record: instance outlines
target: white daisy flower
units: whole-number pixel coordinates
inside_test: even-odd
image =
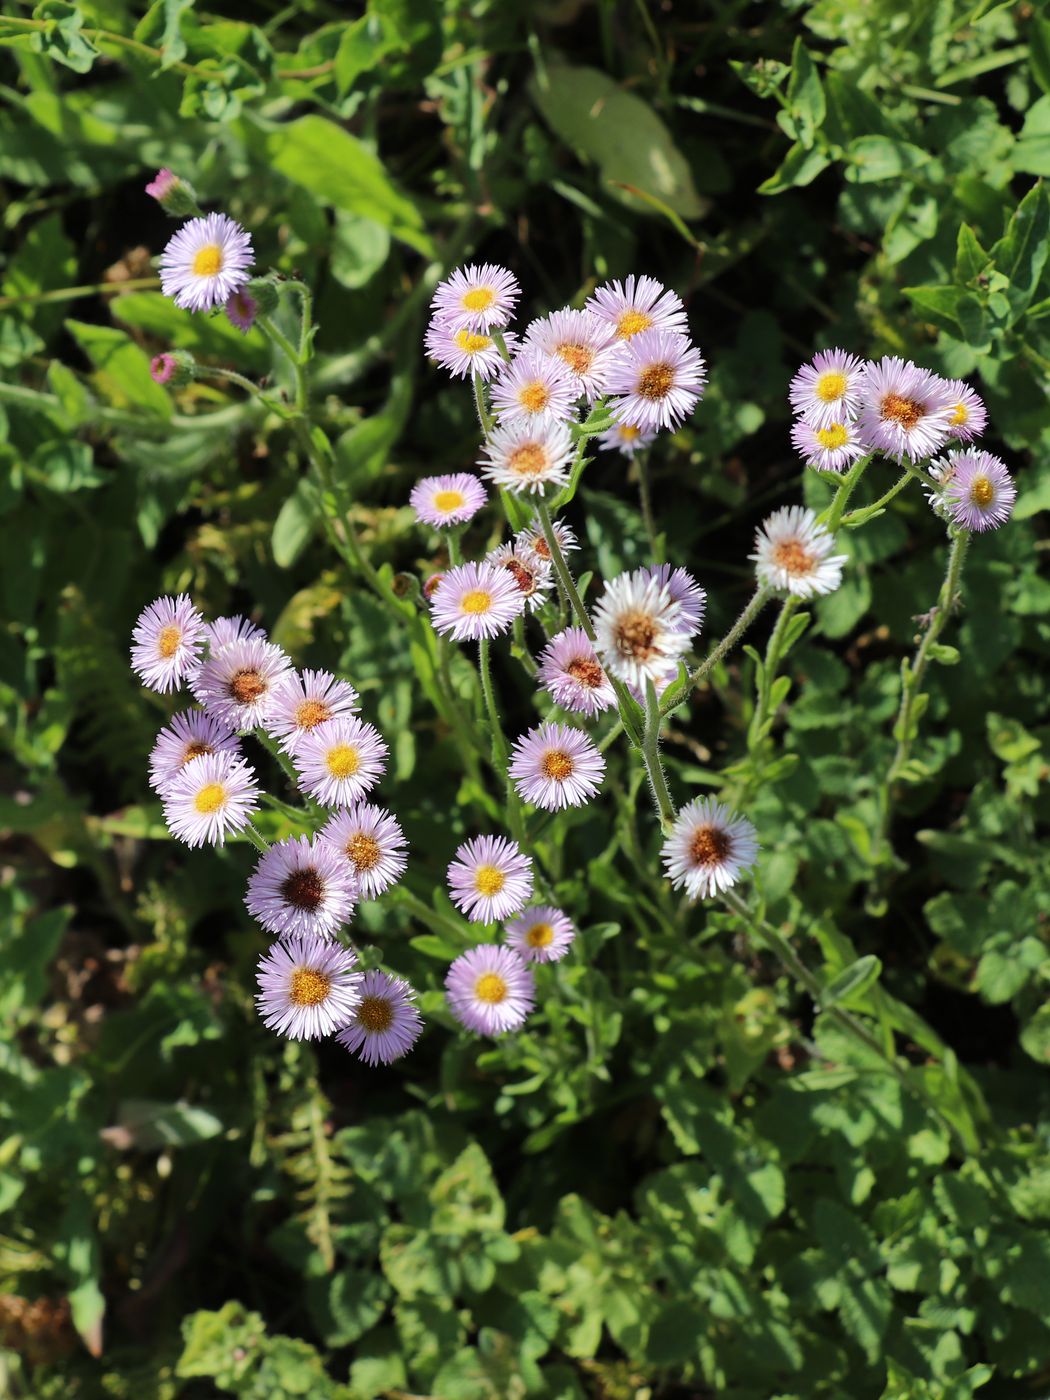
[[[704,898],[719,893],[735,884],[743,871],[754,865],[759,849],[756,830],[746,818],[736,816],[723,804],[711,798],[697,798],[681,809],[663,846],[662,855],[667,875],[676,889],[683,886],[691,899]]]
[[[818,521],[812,510],[797,506],[783,507],[768,517],[756,534],[756,551],[749,556],[756,564],[756,574],[760,582],[803,598],[829,593],[840,585],[843,567],[848,556],[831,554],[835,544],[834,539]]]

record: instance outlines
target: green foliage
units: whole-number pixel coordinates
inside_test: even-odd
[[[411,0],[205,8],[187,0],[49,0],[0,17],[0,460],[0,723],[5,759],[0,886],[0,1389],[36,1400],[201,1396],[589,1400],[717,1394],[731,1400],[1007,1400],[1045,1390],[1050,1339],[1047,1067],[1050,1063],[1047,660],[1050,610],[1041,515],[1050,505],[1050,23],[1035,6],[815,0],[782,8],[517,5]],[[470,395],[423,364],[419,341],[436,278],[469,258],[514,267],[531,314],[584,299],[596,280],[648,271],[683,293],[712,378],[701,409],[649,462],[661,548],[709,589],[707,636],[720,637],[748,598],[752,531],[769,508],[800,498],[784,391],[793,369],[820,344],[909,357],[977,386],[1021,493],[1009,528],[974,541],[960,590],[920,676],[913,661],[944,571],[945,535],[915,488],[883,501],[893,477],[880,463],[864,476],[838,538],[851,560],[842,589],[755,631],[667,721],[662,758],[676,793],[733,787],[762,833],[751,918],[671,897],[638,763],[611,748],[607,803],[535,830],[550,894],[582,930],[521,1035],[484,1043],[455,1034],[440,991],[447,963],[474,938],[443,894],[444,866],[459,839],[505,822],[504,802],[472,740],[482,703],[467,654],[443,659],[419,612],[420,586],[447,558],[404,505],[419,475],[468,468],[478,447]],[[402,1066],[367,1072],[336,1047],[288,1047],[261,1028],[250,1000],[260,939],[241,902],[253,852],[242,841],[210,854],[172,849],[144,773],[154,735],[177,703],[143,693],[127,670],[128,635],[144,602],[183,589],[210,614],[252,612],[299,663],[350,675],[393,750],[386,794],[412,844],[407,894],[362,905],[354,930],[366,966],[388,961],[420,988],[427,1034]],[[260,333],[180,311],[156,289],[154,259],[173,229],[141,187],[164,164],[252,230],[259,269],[279,270],[277,327],[294,335],[300,281],[315,292],[314,438],[364,552],[353,570],[324,526],[326,500],[291,424],[297,367]],[[580,587],[650,558],[632,469],[593,445],[559,504],[583,541]],[[505,653],[495,663],[512,735],[536,721],[532,679]],[[177,391],[152,381],[150,357],[173,347],[194,355],[203,375]],[[287,833],[284,778],[267,765],[267,834]],[[782,972],[769,929],[813,972],[813,997]],[[883,783],[902,737],[909,746],[887,815]],[[823,510],[835,484],[807,472],[803,500]],[[264,399],[248,397],[221,370],[267,379]],[[903,685],[916,693],[895,733]]]

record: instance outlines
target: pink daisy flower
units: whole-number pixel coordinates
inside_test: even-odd
[[[534,1005],[535,987],[532,973],[518,954],[506,946],[483,943],[458,956],[450,966],[445,982],[448,1005],[454,1017],[467,1029],[479,1034],[495,1036],[517,1029],[523,1024]]]
[[[344,860],[327,844],[301,836],[274,844],[261,857],[249,881],[245,901],[249,913],[268,930],[282,937],[314,936],[327,938],[352,917],[358,892],[357,882]]]
[[[409,501],[418,521],[436,528],[444,528],[465,523],[474,517],[487,501],[487,493],[478,478],[470,473],[456,473],[423,478],[416,483],[410,494]]]
[[[361,998],[348,1024],[336,1036],[337,1041],[369,1065],[388,1064],[403,1056],[412,1048],[422,1031],[422,1019],[415,1003],[415,992],[405,979],[372,969],[362,975],[359,989]]]
[[[624,573],[607,583],[593,613],[598,655],[611,673],[627,684],[636,686],[644,693],[647,678],[657,682],[676,671],[679,659],[690,647],[690,634],[683,626],[683,607],[672,599],[669,587],[652,576],[647,570],[640,569],[630,573]]]
[[[711,798],[695,799],[681,809],[663,846],[662,854],[666,872],[674,888],[684,888],[691,899],[704,898],[719,893],[735,884],[743,872],[754,865],[759,849],[756,830],[746,818],[736,816],[723,804]]]
[[[380,806],[367,803],[356,803],[349,808],[335,813],[318,833],[318,841],[328,844],[347,863],[359,885],[361,898],[375,899],[400,880],[407,866],[407,842],[395,817]]]
[[[278,684],[291,668],[291,659],[277,645],[258,639],[231,642],[216,649],[194,674],[193,691],[209,713],[233,730],[245,731],[264,724]]]
[[[282,675],[274,687],[264,726],[268,733],[278,740],[283,751],[293,756],[300,749],[306,737],[320,725],[332,719],[351,715],[359,708],[357,691],[348,681],[337,678],[326,671],[305,669],[301,674],[291,670]]]
[[[443,320],[455,329],[465,328],[472,331],[485,331],[507,325],[520,295],[520,287],[515,277],[506,269],[494,264],[482,264],[456,269],[447,279],[439,283],[433,295],[431,306],[434,317]]]
[[[801,367],[789,385],[789,398],[794,412],[802,416],[816,429],[828,428],[835,423],[850,423],[860,410],[866,363],[858,357],[840,349],[819,352],[810,363]]]
[[[238,737],[204,711],[192,709],[174,714],[168,725],[161,729],[149,758],[150,769],[149,786],[163,795],[172,781],[188,763],[200,757],[215,753],[241,754]]]
[[[223,846],[227,836],[241,832],[258,809],[258,789],[253,770],[239,755],[224,750],[192,759],[172,778],[162,794],[164,818],[170,832],[192,848],[207,844]]]
[[[526,961],[547,963],[561,961],[576,938],[576,930],[570,919],[561,911],[551,906],[532,906],[506,926],[506,944]]]
[[[546,601],[553,587],[552,563],[527,547],[514,542],[501,545],[487,555],[486,560],[508,572],[513,579],[522,596],[529,611],[535,611]]]
[[[605,710],[617,707],[616,695],[585,632],[579,627],[571,627],[561,632],[550,640],[540,658],[539,679],[557,705],[564,709],[583,713],[592,717]]]
[[[484,836],[469,840],[460,846],[448,868],[447,876],[453,902],[473,922],[489,923],[509,917],[522,908],[532,893],[533,879],[531,862],[512,841],[501,837]]]
[[[165,693],[177,688],[196,666],[204,645],[204,619],[186,594],[180,594],[175,599],[165,595],[147,606],[139,616],[132,633],[131,664],[133,670],[148,688]]]
[[[605,769],[605,759],[584,731],[562,723],[545,722],[517,740],[510,756],[509,773],[522,800],[549,812],[582,805],[595,796],[601,786]]]
[[[241,615],[220,616],[204,626],[211,655],[223,647],[239,641],[269,641],[266,631]]]
[[[523,611],[526,602],[515,580],[507,570],[487,562],[459,565],[444,574],[439,585],[430,598],[432,624],[439,634],[449,633],[458,641],[493,637],[509,629],[515,617]]]
[[[531,323],[525,334],[524,348],[537,350],[559,362],[567,368],[575,381],[577,395],[592,401],[605,391],[606,376],[618,342],[616,334],[610,323],[589,311],[566,308]]]
[[[955,402],[946,382],[937,376],[897,357],[884,357],[880,362],[869,364],[863,381],[861,410],[857,430],[867,449],[880,451],[894,458],[908,456],[913,462],[929,456],[941,447],[950,435]]]
[[[688,324],[682,300],[652,277],[629,275],[623,283],[617,280],[598,287],[585,304],[585,309],[609,323],[618,339],[626,341],[643,332],[655,329],[684,335],[688,334]]]
[[[656,566],[643,567],[639,572],[667,588],[671,600],[679,606],[680,612],[679,627],[692,636],[701,630],[706,606],[706,592],[684,567],[673,568],[669,563]]]
[[[545,560],[550,560],[551,556],[545,533],[539,520],[534,518],[525,529],[515,537],[516,543],[526,546]],[[580,547],[575,533],[571,527],[559,520],[553,520],[552,525],[553,533],[558,546],[563,555],[576,550]]]
[[[981,436],[987,424],[987,412],[985,404],[978,394],[964,381],[957,379],[946,382],[949,397],[954,401],[949,425],[951,436],[968,443]]]
[[[491,394],[493,410],[498,413],[503,424],[519,420],[532,423],[573,418],[578,391],[574,378],[564,363],[552,359],[533,349],[525,348],[502,370],[492,385]]]
[[[145,187],[145,192],[160,203],[180,184],[179,178],[169,168],[161,168],[156,175]]]
[[[622,346],[607,376],[608,408],[620,422],[647,431],[664,428],[675,429],[693,412],[702,395],[706,379],[705,363],[701,354],[685,337],[663,330],[641,331]]]
[[[813,468],[841,473],[867,451],[852,421],[837,421],[827,420],[825,426],[817,427],[805,419],[800,419],[793,426],[791,433],[792,444],[803,458],[806,465]]]
[[[481,332],[462,327],[458,329],[442,319],[431,321],[424,338],[427,356],[456,377],[466,378],[477,374],[482,380],[489,381],[504,365],[503,357],[493,338]],[[503,339],[510,351],[515,339],[511,332],[506,332]]]
[[[183,309],[202,311],[224,303],[248,281],[254,261],[251,236],[234,221],[223,213],[212,213],[207,216],[191,219],[180,228],[168,242],[160,258],[161,290]]]
[[[756,534],[756,550],[748,557],[756,562],[756,574],[760,582],[803,598],[829,593],[839,586],[847,556],[831,554],[836,542],[811,510],[797,506],[780,508],[767,518]]]
[[[1009,472],[1004,463],[992,454],[982,450],[972,449],[964,451],[948,451],[947,462],[939,463],[940,475],[945,482],[942,492],[944,504],[949,517],[956,526],[979,533],[1000,526],[1007,520],[1012,512],[1017,492]]]
[[[548,486],[561,487],[567,483],[575,449],[569,430],[565,423],[546,418],[541,414],[538,419],[519,418],[495,426],[483,446],[480,464],[484,477],[516,493],[543,493]]]
[[[658,435],[656,428],[645,430],[627,423],[619,423],[598,435],[598,441],[603,447],[610,450],[617,450],[629,458],[639,451],[651,445]]]
[[[350,949],[314,936],[304,936],[276,943],[259,960],[257,974],[259,993],[256,998],[259,1013],[267,1027],[294,1040],[319,1039],[349,1025],[361,999],[362,976],[353,971],[357,959]]]
[[[379,780],[385,771],[388,747],[377,729],[355,716],[344,715],[322,723],[304,737],[291,759],[299,776],[300,788],[323,806],[347,806],[363,797]]]

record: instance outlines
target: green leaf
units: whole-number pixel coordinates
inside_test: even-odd
[[[49,25],[41,33],[43,51],[48,57],[78,73],[88,73],[100,52],[82,33],[84,17],[79,7],[61,0],[45,0],[33,10],[33,19],[46,21]]]
[[[1050,201],[1041,180],[1029,191],[1012,216],[1003,237],[991,248],[991,255],[997,269],[1007,280],[1005,294],[1010,306],[1009,324],[1013,324],[1023,313],[1032,300],[1046,262],[1050,237]]]
[[[1050,94],[1042,97],[1029,109],[1013,151],[1011,163],[1014,171],[1040,176],[1050,176]]]
[[[659,200],[684,219],[700,218],[706,207],[696,191],[688,165],[663,122],[641,97],[618,86],[611,77],[593,68],[558,65],[548,68],[545,81],[530,79],[529,94],[551,129],[584,160],[598,165],[600,176],[619,200],[642,212],[647,204],[619,187],[632,187]]]
[[[331,273],[341,285],[349,289],[357,289],[366,285],[384,263],[389,253],[391,238],[388,228],[373,219],[336,209],[330,258]]]
[[[957,237],[955,270],[954,274],[956,282],[972,283],[987,271],[991,260],[990,255],[983,249],[972,227],[967,222],[960,225]]]
[[[154,417],[169,419],[173,411],[169,394],[150,377],[149,357],[120,329],[66,319],[65,326],[95,367],[94,382],[101,394],[113,405],[126,408],[137,408]]]
[[[900,178],[925,165],[930,159],[928,152],[908,142],[883,136],[872,135],[858,137],[847,145],[845,156],[847,161],[846,180],[855,183],[870,183]]]
[[[831,164],[830,158],[818,149],[808,149],[799,142],[789,149],[777,171],[757,187],[758,194],[775,195],[795,187],[806,187]]]
[[[826,112],[825,98],[819,74],[811,56],[800,38],[796,38],[792,54],[792,69],[787,91],[787,109],[794,121],[795,128],[794,137],[807,149],[812,147],[816,133],[823,122]]]
[[[118,1103],[116,1124],[101,1131],[101,1137],[117,1150],[153,1151],[160,1148],[189,1146],[215,1137],[225,1131],[221,1120],[212,1113],[200,1107],[181,1102],[167,1103],[128,1098]]]
[[[1027,1054],[1039,1063],[1045,1065],[1050,1065],[1050,1002],[1039,1008],[1021,1031],[1020,1044]]]
[[[282,568],[287,568],[294,564],[317,528],[318,505],[316,492],[307,478],[302,478],[279,511],[272,530],[271,546],[275,563]]]
[[[869,954],[859,958],[835,977],[822,992],[821,1001],[826,1006],[852,1001],[856,1002],[862,999],[871,989],[877,981],[881,973],[882,965],[878,957]]]
[[[434,255],[431,240],[425,231],[423,217],[413,202],[399,191],[378,158],[361,141],[324,117],[309,114],[272,132],[268,138],[268,153],[274,168],[312,193],[322,204],[371,219],[388,229],[391,235],[429,257]]]

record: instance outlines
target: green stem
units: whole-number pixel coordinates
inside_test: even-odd
[[[765,585],[760,585],[732,626],[707,657],[690,675],[684,687],[678,681],[665,692],[661,702],[661,713],[665,715],[683,701],[688,693],[697,687],[711,671],[732,649],[750,626],[773,593],[772,589]]]
[[[762,668],[760,673],[756,707],[749,726],[748,739],[748,748],[753,749],[764,736],[764,730],[770,717],[772,689],[782,655],[788,624],[800,604],[799,598],[792,595],[785,599],[768,643]]]
[[[269,851],[270,845],[249,818],[244,829],[244,833],[248,839],[260,852],[264,854]]]
[[[853,1039],[879,1058],[904,1089],[921,1102],[951,1136],[964,1156],[970,1155],[967,1145],[953,1125],[941,1112],[935,1101],[908,1072],[909,1067],[887,1051],[882,1042],[856,1017],[837,1004],[825,1002],[827,988],[802,961],[786,938],[769,923],[755,915],[742,898],[731,889],[721,892],[721,898],[730,909],[745,921],[752,935],[779,959],[785,969],[809,994],[818,1008],[826,1013]]]
[[[476,408],[483,436],[487,439],[491,433],[494,421],[486,402],[484,382],[479,374],[475,373],[473,377],[473,388]]]
[[[483,636],[479,642],[479,670],[485,706],[491,735],[492,749],[492,762],[497,775],[502,776],[505,782],[507,809],[510,828],[517,842],[522,845],[525,840],[525,829],[520,797],[510,775],[508,763],[510,749],[499,717],[491,675],[490,640]]]
[[[519,614],[515,618],[512,625],[512,634],[514,645],[514,652],[529,676],[534,678],[538,673],[538,667],[529,650],[525,632],[523,615]]]
[[[635,460],[639,481],[639,494],[644,526],[651,555],[654,562],[658,564],[663,562],[662,538],[657,533],[653,512],[651,494],[651,484],[648,467],[648,451],[644,449],[637,454]]]
[[[646,680],[646,719],[642,750],[644,760],[655,804],[665,832],[669,830],[676,816],[676,810],[668,788],[659,751],[659,739],[661,716],[654,683],[650,677]]]
[[[844,515],[841,520],[842,526],[855,527],[866,522],[881,510],[900,493],[912,478],[912,473],[905,471],[895,484],[882,496],[869,506],[858,508]]]
[[[156,276],[115,282],[82,285],[0,297],[0,311],[5,311],[12,307],[22,305],[37,305],[63,302],[98,295],[115,295],[129,291],[160,288],[160,281]]]
[[[875,453],[870,453],[856,460],[840,483],[830,504],[818,519],[832,535],[839,525],[849,499],[870,463],[874,460]]]
[[[391,896],[404,906],[417,918],[438,933],[452,936],[460,946],[466,942],[463,926],[429,906],[402,883],[391,892]]]
[[[463,561],[461,545],[461,531],[457,527],[444,532],[449,563],[453,567],[461,565]]]

